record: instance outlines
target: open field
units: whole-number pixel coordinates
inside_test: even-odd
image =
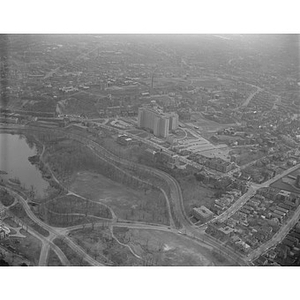
[[[13,252],[20,255],[26,259],[27,259],[34,265],[38,265],[39,258],[41,249],[41,242],[30,234],[24,230],[20,231],[22,235],[27,236],[24,238],[12,238],[4,240],[1,241],[0,245],[2,245],[10,251],[14,250]]]
[[[81,229],[73,231],[68,235],[73,239],[73,241],[79,245],[91,256],[96,260],[102,263],[110,265],[126,265],[130,266],[135,265],[141,265],[142,261],[134,256],[127,247],[120,244],[112,237],[110,230],[106,227],[101,228],[97,228]]]
[[[197,113],[196,113],[192,115],[192,119],[195,121],[192,123],[187,123],[188,125],[193,126],[198,126],[201,131],[208,132],[215,132],[221,129],[230,127],[230,124],[222,124],[215,122],[215,121],[204,118],[201,114]]]
[[[108,205],[114,212],[118,218],[152,222],[164,224],[168,224],[168,213],[165,199],[163,194],[157,190],[135,190],[113,181],[102,175],[89,172],[78,172],[73,178],[70,185],[71,190],[91,200]]]
[[[114,227],[114,235],[122,242],[131,246],[135,253],[143,258],[148,265],[175,266],[186,266],[220,265],[230,265],[228,261],[222,257],[217,257],[209,246],[203,246],[183,236],[161,231],[140,229],[130,229]]]
[[[47,262],[47,266],[62,266],[62,264],[60,260],[56,254],[52,249],[50,249],[48,255]]]

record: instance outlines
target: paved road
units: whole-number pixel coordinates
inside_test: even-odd
[[[257,90],[249,96],[241,106],[241,107],[245,107],[248,106],[248,105],[255,95],[257,95],[260,91],[264,90],[263,89],[257,86],[253,86],[257,88]]]
[[[256,192],[258,188],[253,188],[252,185],[244,195],[243,195],[237,200],[225,211],[221,214],[209,221],[208,223],[211,223],[216,221],[223,222],[227,219],[229,218],[245,204]]]
[[[282,241],[289,232],[295,225],[298,221],[300,217],[300,206],[298,206],[298,207],[290,220],[287,221],[285,225],[281,226],[279,230],[271,239],[249,254],[247,258],[245,259],[248,261],[252,261],[254,260],[264,253],[269,249],[277,244]]]
[[[50,237],[47,238],[48,243],[50,238],[52,239],[51,234],[55,236],[56,237],[61,237],[60,233],[61,229],[59,228],[55,228],[45,223],[36,217],[34,213],[31,210],[28,204],[24,198],[16,192],[10,189],[9,190],[13,195],[19,199],[19,202],[23,207],[28,216],[36,223],[50,233]],[[98,266],[102,265],[102,264],[95,260],[86,253],[82,248],[77,245],[68,237],[64,237],[64,242],[69,245],[71,249],[77,253],[85,260],[92,265],[98,265]],[[59,252],[55,253],[60,257],[58,258],[62,261],[65,259],[61,256],[60,256]],[[42,255],[46,256],[45,252],[47,248],[43,248],[43,250]],[[42,257],[42,261],[46,260]]]
[[[267,187],[279,179],[287,175],[292,172],[296,171],[299,167],[300,169],[300,163],[286,170],[280,174],[279,174],[275,176],[269,180],[259,185],[261,187]]]
[[[263,187],[267,187],[269,186],[276,181],[284,177],[290,173],[300,168],[300,164],[298,164],[279,174],[267,181],[261,184],[252,183],[249,188],[247,192],[243,195],[230,207],[223,213],[210,221],[209,222],[217,221],[223,222],[230,217],[248,201],[249,201],[251,197],[255,194],[257,190]]]
[[[46,266],[47,264],[48,252],[51,247],[53,250],[57,255],[61,261],[63,265],[70,265],[69,261],[65,255],[59,247],[53,243],[52,242],[52,237],[51,232],[49,237],[45,237],[32,228],[26,224],[26,231],[41,241],[42,245],[42,249],[41,249],[39,261],[39,266]],[[14,216],[14,220],[18,223],[22,225],[23,224],[24,226],[24,222],[18,218],[19,217]],[[8,188],[7,189],[11,194],[12,192],[15,196],[18,195]]]

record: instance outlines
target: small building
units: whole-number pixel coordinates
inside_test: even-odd
[[[215,214],[206,207],[202,205],[201,207],[197,208],[193,208],[192,213],[194,217],[198,220],[203,222],[204,223],[212,219],[214,215]]]
[[[226,235],[230,235],[233,231],[234,233],[234,229],[228,226],[224,227],[219,228],[219,232],[220,231]]]
[[[133,139],[129,137],[126,135],[119,135],[117,139],[117,142],[121,145],[127,146],[133,144]]]
[[[276,196],[277,199],[285,201],[283,200],[289,200],[290,195],[291,193],[289,191],[281,190]]]

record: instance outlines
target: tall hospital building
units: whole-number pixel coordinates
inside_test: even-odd
[[[150,130],[155,136],[160,137],[166,137],[169,135],[169,131],[177,130],[178,126],[178,115],[175,113],[164,113],[149,107],[141,107],[138,111],[138,127],[141,128]]]

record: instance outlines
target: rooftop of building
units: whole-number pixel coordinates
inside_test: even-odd
[[[200,214],[200,215],[204,217],[208,217],[212,215],[213,215],[215,214],[206,207],[202,205],[202,206],[197,208],[193,208],[194,210],[195,211]]]

